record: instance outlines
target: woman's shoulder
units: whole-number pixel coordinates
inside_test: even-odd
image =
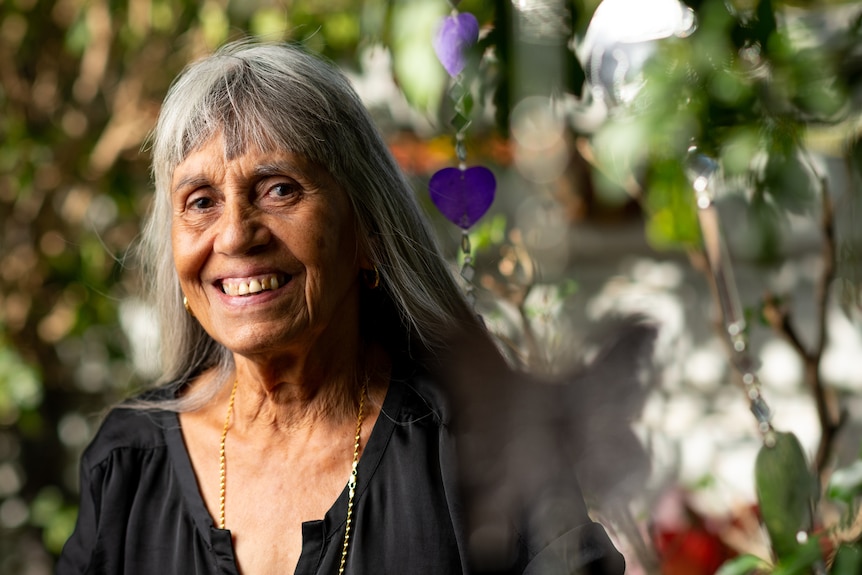
[[[410,421],[428,421],[440,426],[447,426],[450,422],[451,417],[449,403],[446,392],[446,387],[438,376],[414,364],[400,364],[393,373],[392,383],[401,387],[401,412],[403,417]]]
[[[144,392],[112,407],[106,412],[93,439],[83,454],[83,462],[90,467],[98,465],[106,460],[118,450],[131,450],[146,451],[163,448],[166,446],[165,431],[168,427],[178,425],[176,414],[157,408],[158,401],[171,398],[170,393],[165,387]]]

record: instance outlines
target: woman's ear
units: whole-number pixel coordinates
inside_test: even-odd
[[[377,247],[375,244],[376,240],[369,235],[365,236],[360,236],[357,245],[358,264],[361,270],[370,270],[374,268],[376,263],[372,253],[377,251],[373,248]]]

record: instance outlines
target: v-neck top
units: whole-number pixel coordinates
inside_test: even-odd
[[[81,501],[75,530],[65,546],[56,567],[56,574],[125,575],[238,575],[230,530],[218,529],[204,504],[184,441],[178,415],[171,411],[132,409],[120,406],[111,410],[81,458]],[[401,370],[394,372],[379,415],[360,459],[346,569],[347,574],[445,575],[467,573],[468,553],[463,529],[464,519],[458,496],[454,447],[441,395],[427,376]],[[340,563],[344,534],[348,496],[346,486],[322,519],[302,524],[302,551],[294,572],[298,575],[336,575]],[[585,519],[578,528],[575,544],[583,548],[585,531],[599,536],[592,552],[598,558],[612,554],[622,560],[600,526]],[[512,552],[518,564],[506,573],[522,573],[535,554],[522,547]]]

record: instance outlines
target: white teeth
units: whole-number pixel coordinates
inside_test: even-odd
[[[273,275],[264,277],[251,279],[247,281],[224,280],[222,283],[222,291],[226,294],[232,296],[243,296],[257,293],[268,290],[275,290],[281,285],[277,276]]]

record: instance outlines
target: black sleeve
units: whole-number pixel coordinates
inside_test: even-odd
[[[555,471],[551,476],[533,475],[544,480],[533,492],[534,498],[526,501],[522,526],[522,540],[528,548],[528,561],[522,571],[524,575],[622,575],[626,569],[624,560],[611,541],[603,526],[591,520],[578,482],[571,469],[566,472],[566,466],[554,467],[549,460],[546,467]]]
[[[602,526],[598,523],[590,522],[579,526],[565,533],[535,555],[523,571],[523,575],[622,575],[625,571],[625,562],[623,557],[616,549]]]
[[[65,544],[55,568],[56,575],[66,575],[83,574],[88,571],[96,544],[98,528],[99,509],[100,505],[96,494],[100,493],[101,475],[99,466],[94,470],[90,468],[85,456],[80,463],[80,502],[78,516],[75,528],[71,536]]]

